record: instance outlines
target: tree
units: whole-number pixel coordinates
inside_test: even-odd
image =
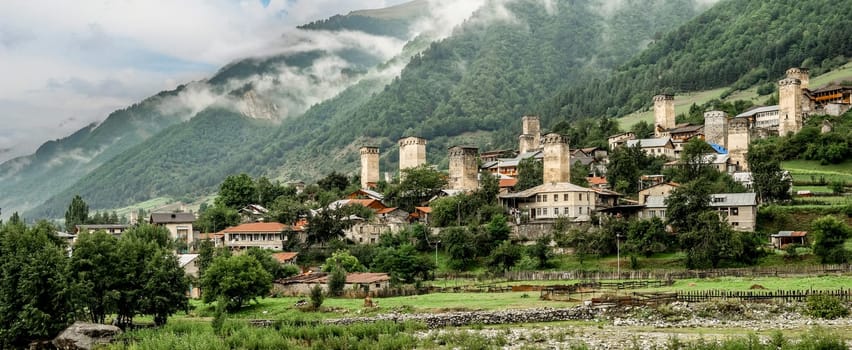
[[[451,256],[448,265],[455,270],[466,270],[474,266],[476,254],[476,247],[472,244],[473,238],[471,233],[463,227],[454,227],[443,230],[441,234],[445,251]]]
[[[636,193],[638,189],[638,182],[640,174],[640,159],[644,158],[644,154],[639,147],[625,147],[615,148],[610,154],[610,161],[607,170],[607,176],[608,182],[614,186],[615,191],[629,194]]]
[[[196,222],[196,224],[202,232],[218,232],[232,226],[238,225],[240,221],[240,216],[237,210],[221,205],[216,205],[207,209],[200,216]]]
[[[589,166],[583,164],[579,160],[574,162],[571,166],[570,173],[570,182],[575,185],[583,187],[588,187],[588,182],[587,178],[590,171]]]
[[[210,265],[215,258],[216,250],[215,245],[212,240],[208,239],[200,240],[198,251],[199,254],[197,260],[198,268],[198,272],[199,276],[203,275],[206,270]]]
[[[122,277],[116,274],[117,266],[121,260],[117,251],[118,239],[103,231],[97,231],[93,233],[84,232],[78,235],[71,261],[71,278],[78,292],[77,299],[87,314],[89,320],[96,323],[104,323],[107,314],[114,313],[118,299],[117,291]]]
[[[272,277],[252,255],[237,255],[235,256],[221,256],[216,258],[201,278],[201,287],[205,292],[202,299],[206,303],[211,303],[221,296],[227,300],[227,309],[231,312],[239,310],[248,301],[264,296],[269,292],[272,282]]]
[[[447,184],[447,179],[446,175],[424,164],[418,167],[403,169],[401,182],[396,186],[391,187],[386,194],[387,199],[401,209],[408,212],[413,212],[415,206],[421,205],[439,193]]]
[[[845,223],[833,216],[826,215],[816,220],[812,224],[811,233],[814,237],[813,250],[814,254],[820,257],[822,264],[838,264],[848,262],[852,254],[844,248],[844,243],[850,236],[850,229]]]
[[[373,270],[389,273],[394,283],[413,283],[418,280],[425,280],[428,276],[429,272],[435,268],[434,262],[426,256],[420,254],[411,243],[404,243],[397,247],[383,247],[375,256]]]
[[[280,263],[272,256],[272,252],[269,250],[256,247],[251,247],[245,253],[254,257],[262,266],[273,278],[273,280],[279,279],[284,277],[284,272]]]
[[[747,158],[752,175],[754,189],[757,194],[759,202],[768,203],[790,199],[790,193],[791,179],[786,175],[781,167],[778,152],[778,145],[772,142],[766,141],[759,141],[750,143]]]
[[[342,295],[343,289],[345,288],[347,272],[345,269],[338,267],[334,267],[329,274],[328,285],[328,291],[329,295],[338,296]]]
[[[89,210],[88,206],[79,195],[75,195],[72,200],[65,214],[65,226],[66,232],[75,232],[76,225],[86,224],[88,220]]]
[[[665,231],[665,225],[660,218],[656,217],[647,220],[636,220],[631,222],[628,230],[626,243],[624,248],[626,252],[640,254],[649,257],[653,254],[663,252],[667,250],[667,235]]]
[[[520,247],[511,243],[509,240],[504,240],[494,249],[488,259],[488,265],[490,270],[495,271],[507,271],[515,265],[522,257],[522,252]]]
[[[691,269],[700,268],[717,268],[722,260],[733,259],[742,255],[743,249],[743,242],[727,223],[722,221],[717,213],[710,211],[704,211],[697,214],[688,230],[679,233],[680,242],[686,253],[686,267]]]
[[[674,190],[666,200],[668,223],[678,231],[691,229],[698,224],[700,214],[707,212],[712,212],[710,205],[710,194],[708,189],[706,183],[699,181],[682,185]]]
[[[310,296],[311,306],[313,310],[319,310],[319,309],[323,303],[324,299],[323,290],[321,286],[317,283],[310,291]]]
[[[322,267],[322,271],[332,271],[337,268],[342,269],[348,272],[364,272],[366,269],[357,258],[345,250],[338,250],[332,254],[332,256],[326,259],[325,263]]]
[[[508,225],[505,217],[501,215],[493,217],[486,226],[486,231],[489,236],[489,238],[496,246],[497,242],[508,240],[511,230]]]
[[[326,191],[335,191],[337,192],[345,190],[349,184],[349,179],[344,175],[335,171],[333,171],[325,177],[319,180],[317,184],[320,188]]]
[[[189,306],[186,292],[189,286],[185,272],[179,265],[177,257],[168,250],[164,249],[157,249],[151,256],[146,259],[143,275],[139,276],[143,282],[140,293],[139,310],[142,314],[152,315],[155,325],[164,325],[167,321],[167,317],[179,311],[187,311]]]
[[[533,156],[520,161],[518,165],[518,181],[514,188],[518,191],[525,190],[543,184],[543,163],[536,160]]]
[[[301,202],[292,197],[280,196],[273,203],[271,207],[269,216],[276,222],[291,224],[299,220],[299,218],[304,217],[310,214],[310,209]]]
[[[244,173],[238,175],[232,175],[227,177],[220,186],[219,192],[215,202],[218,206],[222,206],[233,209],[238,210],[257,201],[257,195],[254,180],[248,175]]]
[[[545,236],[537,239],[535,244],[526,247],[526,254],[531,257],[535,259],[536,263],[535,268],[541,269],[545,269],[551,267],[550,259],[553,257],[553,253],[549,244],[551,240],[550,236]]]
[[[0,326],[0,348],[24,348],[30,340],[51,338],[73,321],[74,313],[71,284],[68,278],[68,262],[64,249],[52,243],[47,232],[41,229],[29,229],[21,225],[4,224],[0,228]]]
[[[712,165],[715,155],[714,149],[706,142],[698,138],[694,138],[685,143],[679,162],[679,166],[675,172],[674,181],[680,182],[684,183],[701,179],[705,179],[709,181],[715,180],[718,172]]]

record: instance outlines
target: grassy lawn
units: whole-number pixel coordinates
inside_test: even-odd
[[[750,290],[751,286],[757,284],[762,286],[769,290],[799,290],[808,289],[831,290],[844,288],[847,289],[852,285],[852,276],[815,276],[811,277],[801,277],[791,278],[769,277],[746,278],[734,277],[728,277],[713,279],[687,279],[675,281],[674,285],[669,287],[648,289],[654,291],[677,291],[700,290],[724,290],[743,291]]]
[[[848,184],[852,184],[852,160],[846,160],[845,162],[838,164],[821,165],[819,161],[797,160],[788,161],[782,162],[782,168],[790,172],[795,181],[818,181],[823,177],[827,182],[836,181],[844,181]]]

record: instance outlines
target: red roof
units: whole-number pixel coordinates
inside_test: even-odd
[[[398,209],[394,207],[395,208],[387,208],[381,209],[376,212],[378,214],[386,214],[394,211]]]
[[[587,179],[590,185],[597,185],[606,184],[608,183],[605,177],[596,177],[592,176],[594,177],[588,177]]]
[[[503,188],[504,187],[513,187],[517,184],[518,180],[515,178],[512,178],[508,179],[500,179],[499,182],[499,187]]]
[[[371,208],[377,210],[381,210],[386,208],[384,204],[383,205],[380,201],[373,199],[350,199],[348,203],[349,204],[359,204],[365,207]]]
[[[283,231],[287,226],[283,224],[275,222],[265,222],[261,223],[248,223],[239,225],[234,227],[230,227],[223,230],[222,233],[263,233],[270,232],[279,233]]]
[[[390,280],[388,273],[349,273],[346,277],[346,283],[349,284],[372,283],[386,281]]]
[[[224,235],[220,233],[201,233],[198,238],[202,240],[207,239],[213,239],[222,238]]]
[[[275,259],[280,263],[285,263],[289,262],[295,258],[298,254],[298,252],[280,252],[276,253],[273,253],[272,256]]]
[[[431,207],[416,207],[416,210],[426,213],[431,213],[432,211]]]

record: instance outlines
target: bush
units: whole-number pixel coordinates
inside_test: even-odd
[[[841,300],[836,297],[828,295],[813,295],[808,297],[807,304],[806,314],[812,317],[827,319],[834,319],[847,316],[849,313],[849,309],[845,306]]]
[[[211,325],[215,334],[221,336],[222,334],[222,328],[226,319],[226,313],[227,299],[223,296],[218,296],[216,303],[214,317],[211,323]]]
[[[346,271],[340,268],[336,268],[331,271],[329,278],[328,285],[329,291],[329,295],[339,296],[342,295],[343,290],[345,286],[346,280]]]
[[[324,299],[323,290],[320,285],[315,285],[310,292],[310,299],[311,307],[315,310],[319,309],[323,303]]]

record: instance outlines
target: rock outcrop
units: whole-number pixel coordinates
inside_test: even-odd
[[[54,339],[53,342],[57,349],[64,350],[88,350],[93,349],[96,345],[107,344],[111,343],[117,335],[122,333],[121,329],[116,326],[81,322],[75,322]]]

